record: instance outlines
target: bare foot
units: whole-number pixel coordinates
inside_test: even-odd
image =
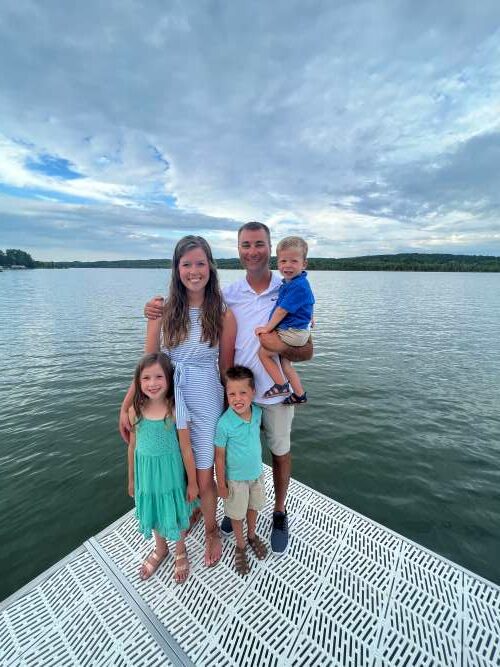
[[[206,541],[204,561],[206,567],[213,567],[218,563],[222,555],[222,544],[218,527],[206,535]]]

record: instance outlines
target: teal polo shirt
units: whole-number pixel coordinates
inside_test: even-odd
[[[226,449],[226,478],[233,481],[256,480],[262,473],[262,454],[260,436],[260,429],[262,414],[262,409],[253,403],[251,420],[247,422],[240,417],[232,408],[228,408],[219,419],[216,430],[215,439],[215,446]]]

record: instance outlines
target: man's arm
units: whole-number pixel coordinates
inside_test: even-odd
[[[309,337],[309,339],[305,345],[298,347],[290,346],[286,344],[280,339],[276,333],[272,332],[268,334],[261,334],[259,338],[260,338],[261,345],[270,351],[280,355],[292,362],[296,362],[309,361],[313,356],[313,348],[312,337]]]

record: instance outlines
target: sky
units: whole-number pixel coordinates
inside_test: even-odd
[[[251,219],[268,223],[274,243],[290,234],[303,236],[309,243],[311,257],[343,257],[402,252],[443,252],[500,256],[500,2],[494,1],[334,0],[275,0],[268,2],[201,0],[111,0],[62,3],[58,0],[2,0],[0,7],[0,249],[21,248],[39,260],[145,259],[171,257],[175,242],[189,232],[207,237],[216,257],[236,257],[237,227]]]

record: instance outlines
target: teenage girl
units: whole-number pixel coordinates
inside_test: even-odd
[[[198,490],[194,460],[190,442],[189,431],[185,428],[176,428],[174,408],[173,369],[167,357],[163,353],[146,354],[140,361],[135,371],[133,403],[129,410],[129,417],[132,427],[128,453],[129,474],[128,483],[128,492],[135,500],[139,531],[147,538],[154,534],[155,548],[145,560],[140,570],[141,579],[147,579],[152,575],[168,554],[167,539],[176,542],[174,576],[176,583],[185,582],[189,572],[189,564],[183,533],[189,526],[190,516],[197,503]]]
[[[170,287],[160,320],[148,320],[145,348],[147,352],[164,352],[175,365],[174,382],[177,428],[189,428],[196,468],[196,475],[205,527],[205,565],[211,567],[219,561],[222,553],[222,546],[216,519],[217,494],[214,479],[214,441],[216,425],[224,407],[223,390],[220,378],[224,376],[226,370],[233,365],[236,324],[234,316],[224,303],[210,246],[202,237],[189,235],[183,238],[176,244],[172,263]],[[125,435],[128,425],[127,415],[124,410],[129,400],[129,391],[122,407],[119,430]]]

